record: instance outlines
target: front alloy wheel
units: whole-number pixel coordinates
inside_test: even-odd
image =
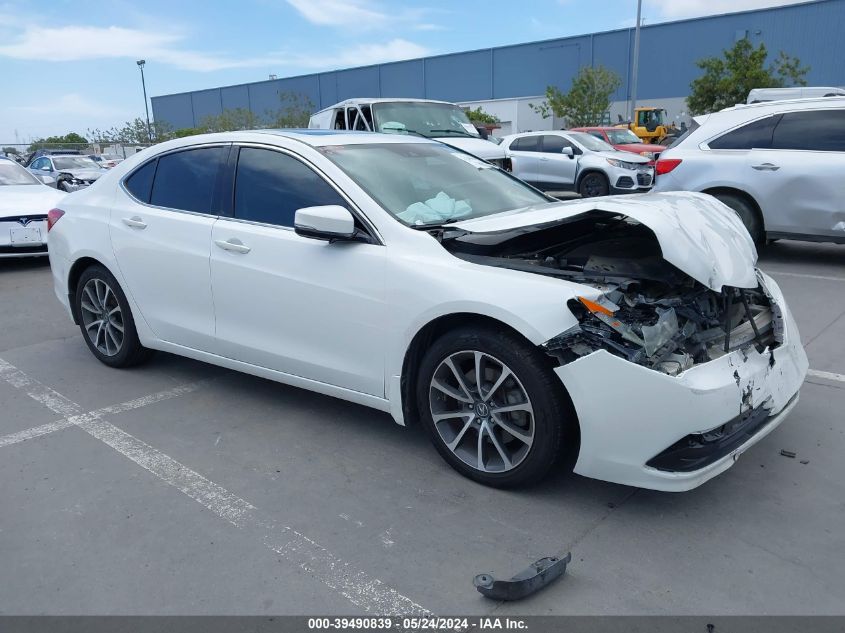
[[[467,350],[452,354],[442,361],[435,371],[430,384],[429,406],[436,430],[448,449],[459,459],[470,467],[485,473],[502,473],[512,470],[524,460],[534,442],[534,414],[530,398],[517,377],[505,363],[491,355],[475,350]]]
[[[537,483],[545,477],[563,455],[571,457],[578,453],[578,428],[574,413],[560,381],[553,371],[549,359],[536,347],[513,331],[484,324],[476,324],[445,332],[431,344],[423,356],[416,379],[416,402],[421,421],[440,455],[456,470],[465,476],[486,485],[498,487],[512,487]]]

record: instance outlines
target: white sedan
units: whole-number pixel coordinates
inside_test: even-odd
[[[400,424],[422,423],[442,457],[462,474],[494,487],[537,482],[555,467],[572,467],[582,475],[647,488],[678,491],[693,488],[730,467],[739,455],[779,425],[794,405],[808,365],[796,325],[775,282],[756,268],[756,250],[735,214],[707,195],[673,194],[556,202],[488,163],[446,145],[421,138],[313,130],[221,133],[168,141],[128,158],[90,187],[67,198],[49,236],[55,290],[97,360],[119,368],[144,361],[153,350],[163,350],[342,398],[387,412]]]
[[[0,157],[0,258],[41,257],[47,256],[48,212],[66,195],[47,186],[13,160]]]

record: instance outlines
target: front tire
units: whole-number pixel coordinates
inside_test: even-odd
[[[114,276],[106,268],[95,264],[84,271],[77,284],[74,307],[85,342],[96,358],[106,365],[117,368],[130,367],[144,362],[152,355],[153,351],[141,346],[127,299]]]
[[[512,333],[503,329],[466,327],[444,334],[427,350],[420,367],[417,388],[417,403],[420,416],[431,440],[442,457],[456,470],[465,476],[485,485],[504,488],[535,484],[543,479],[558,461],[564,449],[575,449],[577,424],[560,383],[541,352]]]
[[[598,172],[590,172],[583,176],[579,183],[578,192],[583,198],[607,196],[610,190],[609,186],[609,182],[606,176]]]

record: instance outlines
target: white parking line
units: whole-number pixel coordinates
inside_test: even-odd
[[[261,516],[255,506],[149,445],[98,416],[86,417],[80,406],[0,358],[0,377],[12,386],[26,391],[29,396],[65,418],[77,417],[75,425],[196,501],[218,516],[238,527],[264,531],[264,544],[275,553],[301,568],[363,610],[380,615],[430,615],[430,611],[363,571],[355,568],[319,544],[293,529]]]
[[[0,448],[39,437],[77,425],[86,420],[128,411],[183,395],[198,389],[211,381],[198,381],[138,398],[115,405],[110,406],[79,415],[75,415],[59,420],[0,437]],[[55,404],[57,409],[61,409],[61,403],[53,397],[51,399]],[[47,398],[34,393],[33,399],[40,397]],[[3,371],[3,365],[0,365],[0,376]]]
[[[765,269],[764,272],[771,275],[813,279],[830,281],[845,282],[845,277],[839,277],[823,275],[817,275],[811,274],[780,271]]]
[[[845,382],[845,374],[840,374],[817,370],[810,369],[807,373],[811,376],[824,379],[841,382]]]

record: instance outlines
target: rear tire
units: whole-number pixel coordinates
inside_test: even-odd
[[[726,193],[717,193],[713,196],[735,211],[745,226],[754,243],[759,247],[765,245],[765,234],[763,228],[762,222],[755,208],[745,199],[737,195]]]
[[[541,352],[505,329],[464,327],[444,334],[428,349],[420,365],[416,393],[420,417],[433,444],[445,461],[464,476],[489,486],[503,488],[535,484],[542,480],[558,462],[565,448],[574,453],[577,447],[577,421],[559,380]]]
[[[74,307],[85,342],[96,358],[110,367],[123,368],[134,366],[144,362],[152,356],[153,351],[141,345],[127,299],[114,276],[102,265],[92,265],[83,272],[77,284],[74,299]]]
[[[582,177],[578,186],[578,193],[584,198],[605,196],[609,195],[610,190],[608,178],[604,174],[597,172],[589,172]]]

